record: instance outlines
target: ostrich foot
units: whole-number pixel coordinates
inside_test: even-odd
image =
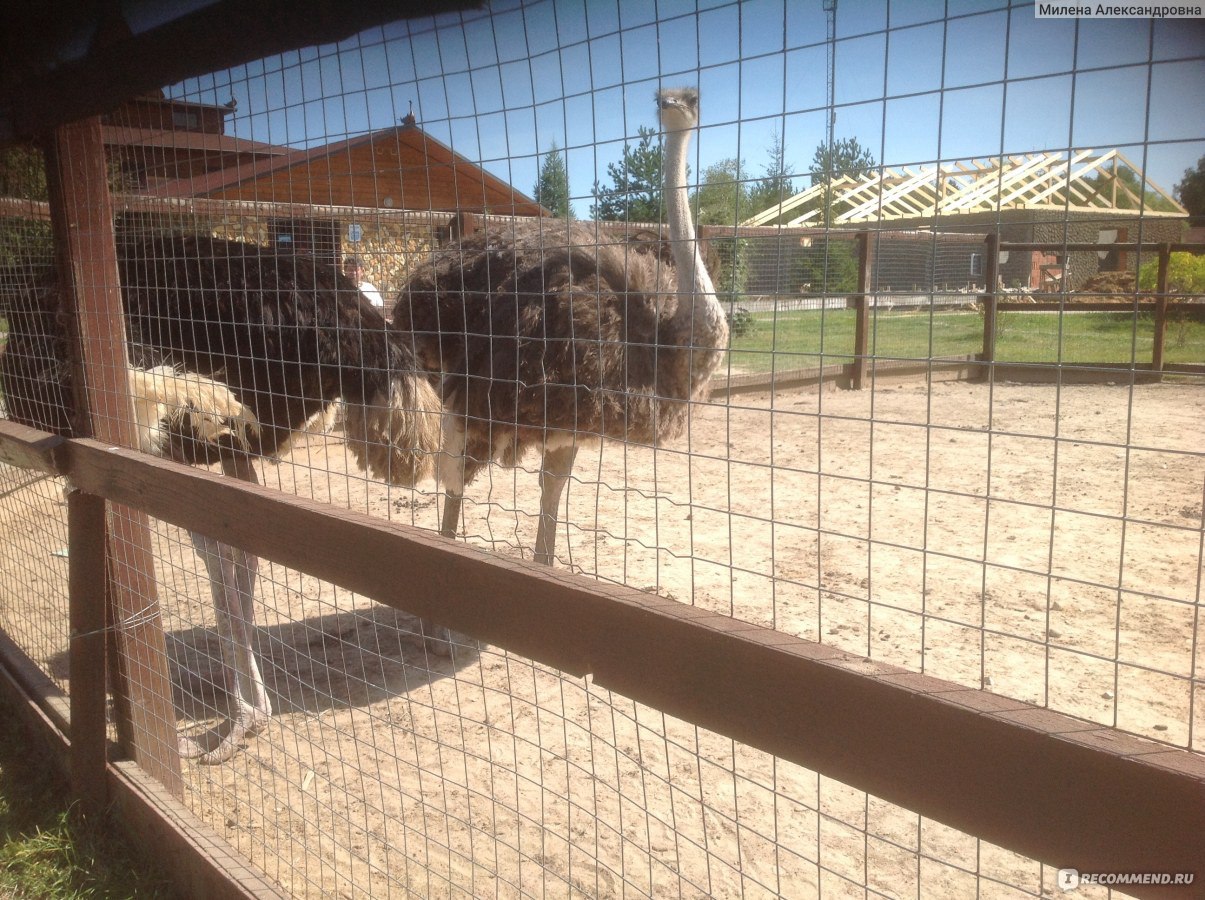
[[[423,636],[424,648],[433,655],[444,658],[450,658],[452,654],[452,632],[447,628],[421,619],[420,625]]]
[[[198,759],[201,763],[210,765],[225,762],[233,756],[246,739],[262,731],[268,724],[270,717],[266,712],[246,707],[235,717],[226,719],[196,737],[181,735],[178,739],[179,755],[186,759]]]
[[[424,647],[429,654],[442,658],[452,658],[455,648],[470,649],[476,649],[478,645],[476,641],[466,635],[451,630],[444,626],[436,624],[426,619],[421,619],[420,624],[423,636]]]

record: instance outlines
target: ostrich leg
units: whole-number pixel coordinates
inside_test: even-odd
[[[440,535],[446,537],[455,538],[457,534],[462,506],[463,494],[459,491],[454,491],[448,487],[445,491],[445,504],[441,524]]]
[[[551,566],[555,557],[556,535],[560,501],[565,486],[571,475],[578,447],[574,444],[547,449],[544,454],[540,473],[541,507],[534,557],[536,562]]]
[[[459,528],[462,505],[466,461],[467,437],[465,423],[461,418],[445,414],[442,430],[443,434],[442,449],[437,466],[438,482],[444,486],[445,502],[441,524],[440,535],[455,539]]]
[[[253,555],[192,531],[190,536],[205,565],[210,579],[222,656],[223,682],[231,706],[229,720],[197,738],[180,738],[180,754],[186,758],[200,757],[203,763],[218,763],[229,759],[243,740],[263,728],[271,717],[271,705],[253,650],[253,638],[255,626],[254,591],[259,559]],[[236,459],[223,462],[224,473],[252,483],[258,483],[250,458],[241,453]]]
[[[442,448],[437,465],[437,476],[445,491],[445,501],[440,530],[441,537],[455,538],[458,533],[463,494],[466,440],[466,433],[463,422],[446,414],[442,426],[443,435]],[[436,624],[426,619],[420,619],[425,648],[434,655],[445,657],[451,656],[454,634],[448,628]]]

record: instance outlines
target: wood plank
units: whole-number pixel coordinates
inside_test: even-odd
[[[642,592],[590,581],[559,570],[495,556],[433,534],[159,460],[78,439],[67,446],[67,474],[82,488],[124,503],[138,501],[156,516],[243,547],[252,553],[434,620],[578,676],[589,674],[601,686],[809,768],[982,838],[1047,863],[1093,871],[1202,871],[1198,839],[1205,825],[1205,804],[1184,802],[1205,792],[1198,756],[1151,742],[1140,743],[1160,764],[1145,764],[1142,752],[1113,753],[1067,735],[1112,732],[1097,725],[1006,700],[944,682],[910,683],[911,673]],[[1140,803],[1119,803],[1117,797],[1142,798]],[[1017,718],[1025,710],[1043,715]]]
[[[824,383],[848,378],[847,365],[835,364],[822,367],[797,368],[761,373],[749,373],[731,376],[723,380],[712,380],[710,397],[723,397],[750,393],[781,390],[820,385]]]
[[[1159,371],[1163,370],[1167,316],[1168,294],[1168,280],[1171,257],[1170,245],[1162,245],[1159,250],[1156,291],[1157,296],[1154,319],[1154,328],[1152,354],[1152,369]]]
[[[997,311],[1006,312],[1045,312],[1068,313],[1104,312],[1118,313],[1153,312],[1156,306],[1155,300],[1124,301],[1112,303],[1106,302],[1085,302],[1075,299],[1075,295],[1068,295],[1066,301],[1037,301],[1030,303],[1015,301],[1001,301],[996,304]]]
[[[250,900],[282,900],[289,895],[253,864],[134,763],[121,761],[109,764],[108,787],[120,817],[141,840],[184,895],[201,900],[217,897]]]
[[[93,435],[107,444],[133,448],[137,444],[126,366],[124,321],[104,151],[99,118],[58,128],[46,142],[47,177],[65,320],[70,324],[76,418],[72,424],[76,435]],[[115,507],[110,510],[109,545],[117,635],[130,702],[132,746],[126,748],[141,765],[176,793],[183,793],[175,731],[175,717],[165,644],[159,615],[148,519],[140,509]]]
[[[55,461],[55,451],[64,443],[65,438],[4,419],[0,419],[0,461],[22,468],[33,469],[49,474],[55,474],[59,468]]]
[[[118,819],[149,858],[159,860],[163,873],[176,885],[180,896],[206,900],[210,898],[280,898],[287,896],[252,863],[239,855],[222,837],[178,802],[134,763],[126,761],[109,764],[102,774],[104,791],[114,799]],[[0,694],[13,708],[47,761],[67,777],[72,746],[66,735],[74,732],[64,696],[46,674],[0,631]]]
[[[985,238],[985,293],[979,298],[983,308],[983,336],[981,358],[984,362],[993,362],[996,347],[997,331],[997,309],[999,301],[999,267],[1000,241],[998,232],[990,232]]]
[[[1136,242],[1123,243],[1077,242],[1023,242],[1003,241],[998,245],[1001,252],[1015,250],[1073,252],[1094,252],[1102,250],[1132,251],[1142,249],[1153,249],[1161,245],[1152,243],[1141,244]]]
[[[1149,364],[1136,364],[1132,366],[1121,366],[1113,362],[1099,363],[1027,363],[995,362],[991,367],[991,376],[997,380],[1027,384],[1106,384],[1110,383],[1133,384],[1146,384],[1159,383],[1162,379],[1161,373],[1150,370]],[[986,368],[982,377],[989,377]]]
[[[66,735],[69,729],[70,717],[68,698],[41,668],[4,631],[0,629],[0,689],[18,710],[18,714],[52,753],[55,761],[63,773],[67,772],[66,749],[68,745]]]
[[[106,766],[106,637],[105,632],[106,556],[104,539],[106,510],[104,498],[71,489],[68,494],[70,665],[71,742],[70,765],[72,788],[85,815],[97,817],[107,806],[105,770]]]
[[[862,390],[867,379],[870,331],[869,294],[872,286],[874,246],[867,231],[857,236],[858,257],[857,294],[854,299],[856,311],[854,338],[854,361],[852,365],[852,386],[854,390]]]
[[[49,205],[45,202],[22,198],[0,197],[0,218],[14,218],[31,219],[43,221],[50,221]]]

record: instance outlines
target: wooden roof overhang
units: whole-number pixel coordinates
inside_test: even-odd
[[[481,7],[483,0],[359,0],[354,3],[331,3],[326,0],[208,0],[179,4],[131,4],[74,0],[48,5],[42,0],[8,0],[0,5],[0,145],[30,140],[59,125],[106,112],[144,92],[302,46],[338,42],[370,27],[397,20]]]
[[[415,123],[408,123],[324,146],[263,158],[248,165],[163,184],[150,192],[157,196],[194,197],[278,203],[456,212],[463,211],[526,216],[546,216],[551,214],[535,201],[423,132]]]
[[[212,171],[249,166],[263,159],[284,157],[294,152],[289,148],[242,139],[222,134],[116,125],[102,125],[102,140],[109,151],[125,158],[152,183],[194,178]]]

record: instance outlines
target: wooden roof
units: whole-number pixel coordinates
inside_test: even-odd
[[[123,169],[139,173],[144,183],[148,185],[198,176],[211,171],[249,165],[262,158],[286,156],[292,152],[289,148],[236,138],[218,133],[206,133],[180,130],[116,125],[102,125],[102,138],[109,153],[120,155]]]
[[[214,0],[203,3],[160,3],[64,2],[49,4],[41,0],[8,0],[0,4],[0,145],[31,139],[61,124],[102,113],[143,92],[304,46],[335,43],[368,28],[405,18],[424,17],[481,6],[483,0],[357,0],[353,3],[331,3],[327,0]]]
[[[251,163],[190,178],[182,178],[151,189],[153,195],[165,197],[197,197],[265,202],[457,212],[464,211],[527,216],[550,215],[549,210],[423,132],[409,116],[401,125],[315,148],[261,158]]]
[[[743,225],[759,225],[775,222],[794,213],[784,224],[794,226],[823,223],[823,192],[833,189],[831,225],[848,225],[897,220],[914,220],[1015,209],[1103,213],[1121,216],[1186,216],[1188,212],[1165,191],[1150,181],[1142,182],[1148,195],[1145,201],[1117,173],[1122,167],[1136,173],[1141,171],[1116,150],[1098,153],[1090,149],[1069,153],[1052,152],[915,167],[886,168],[860,177],[841,176],[830,182],[821,182],[748,219]],[[1161,209],[1152,209],[1150,195],[1157,197]],[[1110,177],[1089,183],[1088,178],[1102,175]]]

